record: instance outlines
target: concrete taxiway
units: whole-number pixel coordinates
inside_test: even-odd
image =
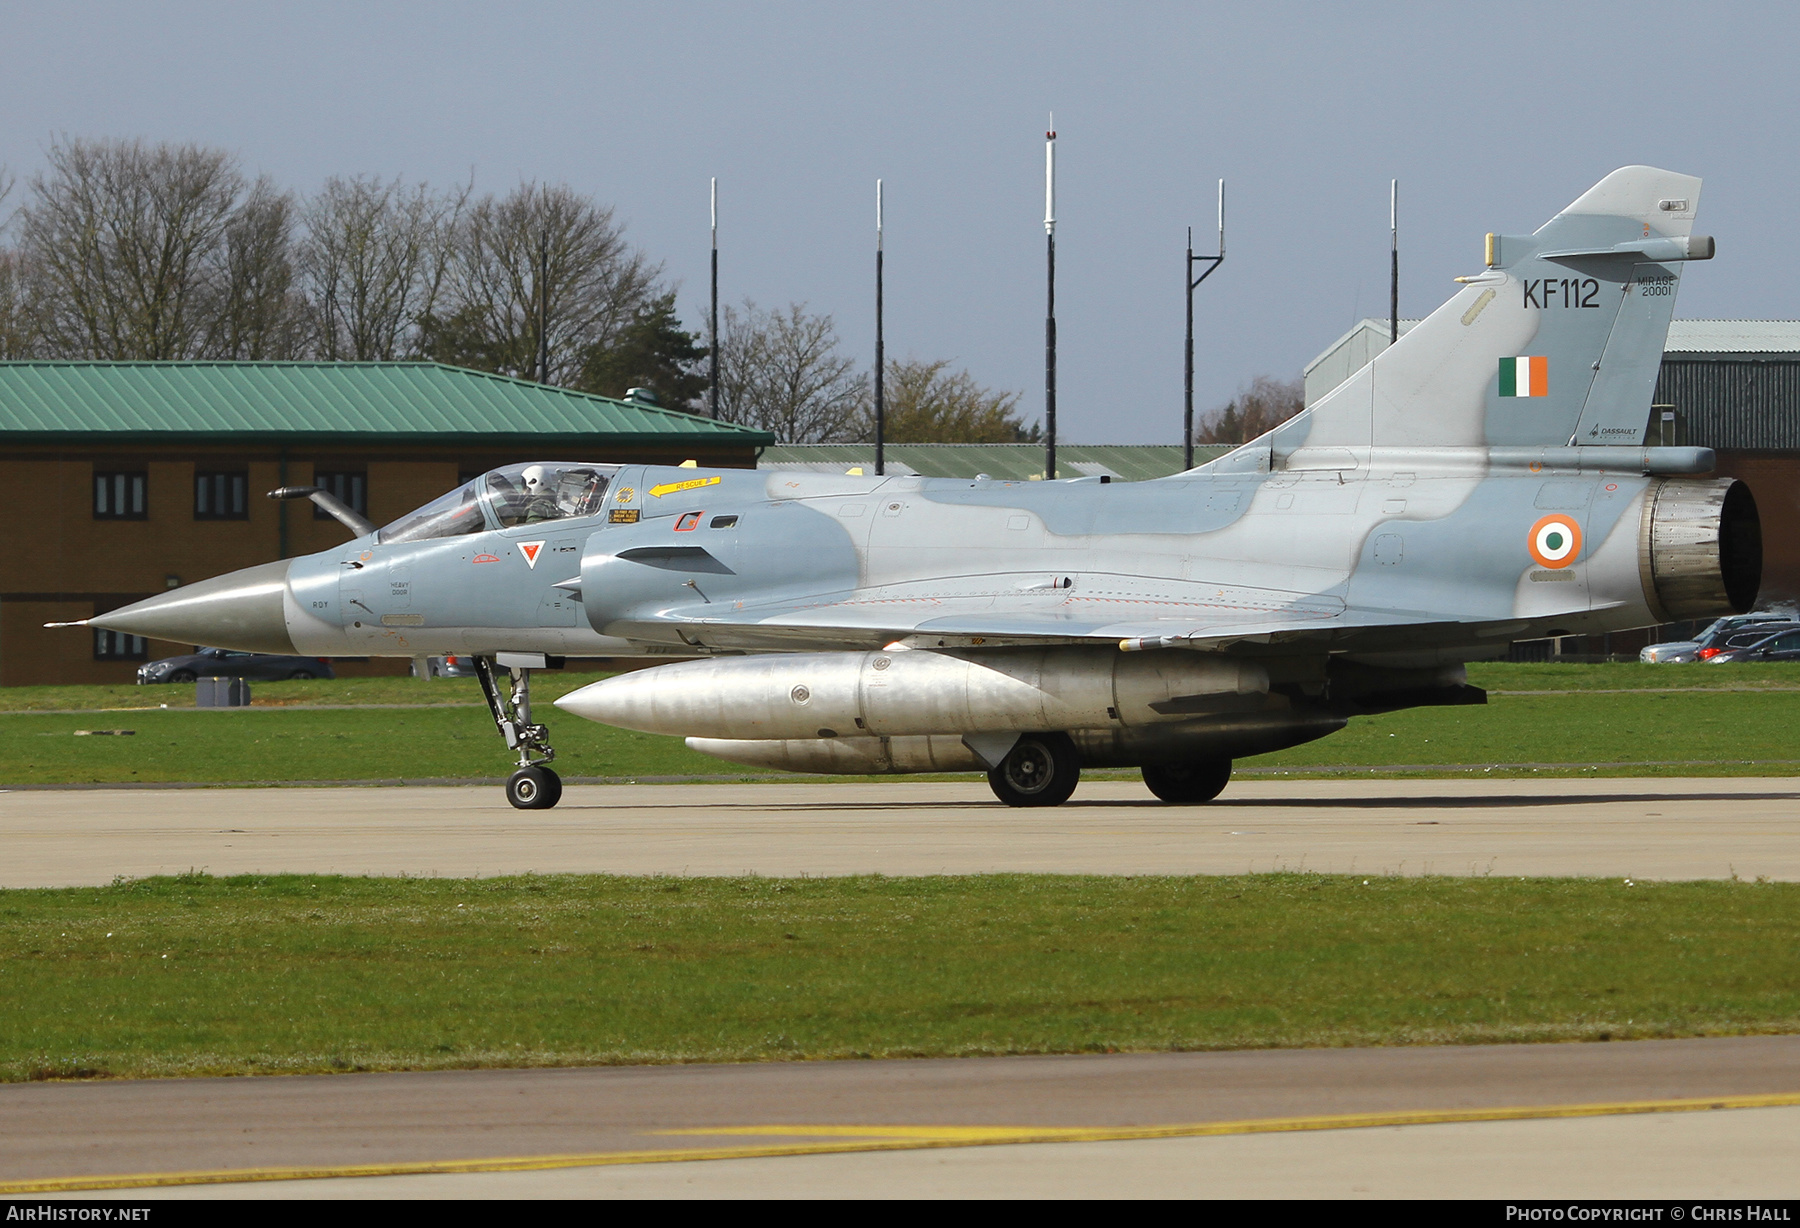
[[[1088,782],[1060,809],[1010,809],[995,802],[984,784],[906,782],[571,786],[559,808],[542,813],[511,810],[496,787],[18,790],[0,793],[0,887],[59,886],[201,869],[216,875],[261,872],[483,876],[528,872],[712,875],[952,874],[998,872],[1177,874],[1294,870],[1371,874],[1538,875],[1800,879],[1800,779],[1706,779],[1242,781],[1206,807],[1165,807],[1133,782]]]
[[[421,1073],[0,1086],[0,1195],[90,1197],[97,1178],[124,1196],[189,1197],[869,1196],[1796,1197],[1800,1187],[1800,1036],[1595,1044]],[[67,790],[0,791],[0,886],[80,885],[182,870],[477,876],[530,871],[690,874],[1229,873],[1286,869],[1340,872],[1800,879],[1800,780],[1257,781],[1237,783],[1209,807],[1162,807],[1134,783],[1090,782],[1058,810],[1007,810],[974,783],[574,786],[553,812],[513,812],[493,787]]]
[[[0,1194],[29,1195],[153,1187],[156,1196],[479,1196],[952,1194],[1627,1197],[1794,1197],[1800,1180],[1800,1036],[1613,1043],[411,1073],[248,1079],[133,1081],[0,1086]]]

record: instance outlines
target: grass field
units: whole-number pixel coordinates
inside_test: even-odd
[[[191,687],[8,688],[0,691],[0,785],[177,781],[230,782],[494,778],[510,768],[473,680],[380,679],[257,684],[250,710],[194,710]],[[1471,667],[1471,680],[1494,693],[1486,707],[1418,709],[1352,721],[1349,728],[1322,741],[1241,762],[1243,769],[1301,773],[1377,769],[1376,774],[1800,775],[1800,751],[1790,731],[1800,726],[1800,666],[1487,665]],[[550,673],[533,685],[560,754],[556,766],[567,776],[627,778],[670,776],[794,779],[714,760],[688,751],[680,740],[611,729],[560,713],[547,701],[597,676]],[[78,730],[132,729],[132,736],[76,736]]]
[[[0,784],[184,781],[189,782],[255,782],[472,778],[503,777],[513,766],[484,707],[384,708],[151,711],[129,713],[0,715]],[[558,751],[557,769],[570,776],[713,775],[724,777],[752,772],[689,751],[679,739],[622,731],[551,711],[548,716]],[[132,728],[133,736],[74,736],[79,729]]]
[[[391,705],[434,706],[482,705],[483,700],[475,678],[425,680],[401,676],[251,683],[254,708],[277,708]],[[163,684],[155,685],[0,687],[0,713],[17,712],[156,710],[161,707],[193,709],[193,685]],[[545,671],[534,674],[532,681],[533,702],[548,702],[567,692],[611,675],[595,672]]]
[[[1573,880],[1383,879],[1284,874],[1226,878],[647,879],[592,877],[437,880],[185,876],[88,889],[0,891],[0,1079],[686,1061],[1627,1038],[1788,1031],[1800,1028],[1800,885]]]

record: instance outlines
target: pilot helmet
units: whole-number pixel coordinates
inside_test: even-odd
[[[547,474],[544,466],[535,464],[527,467],[522,471],[521,477],[527,493],[534,496],[546,493],[548,488],[546,481]]]

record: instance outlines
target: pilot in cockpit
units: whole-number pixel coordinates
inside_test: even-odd
[[[547,480],[548,474],[544,466],[534,464],[525,468],[521,475],[524,492],[523,522],[527,524],[562,518],[566,513],[559,505],[555,492]]]

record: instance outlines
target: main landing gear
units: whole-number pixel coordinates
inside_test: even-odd
[[[530,670],[548,668],[551,659],[539,654],[503,653],[496,657],[478,656],[474,658],[477,675],[492,716],[509,749],[517,750],[519,767],[506,783],[506,795],[510,805],[520,809],[547,809],[555,806],[562,795],[562,782],[557,773],[547,766],[555,757],[545,725],[531,723],[530,693]],[[511,678],[504,684],[497,672],[505,669]]]
[[[1069,799],[1080,780],[1080,764],[1077,749],[1068,735],[1060,733],[1029,733],[1020,737],[1005,757],[987,773],[990,786],[997,798],[1011,807],[1057,806]]]
[[[1030,733],[1021,735],[1003,759],[987,773],[990,786],[997,798],[1011,807],[1057,806],[1068,800],[1080,779],[1080,755],[1072,739],[1064,733]],[[1204,804],[1216,798],[1230,781],[1233,765],[1229,758],[1142,766],[1142,776],[1150,791],[1163,802],[1176,805]]]
[[[1229,781],[1232,773],[1232,760],[1226,759],[1178,764],[1146,765],[1141,768],[1144,781],[1153,794],[1164,802],[1172,804],[1203,804],[1217,797]]]

